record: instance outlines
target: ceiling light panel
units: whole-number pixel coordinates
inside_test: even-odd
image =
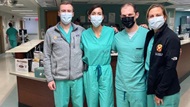
[[[38,3],[41,7],[56,7],[57,5],[56,0],[35,0],[37,4]]]
[[[34,10],[11,10],[14,11],[23,11],[32,12]]]
[[[33,14],[37,15],[37,13],[19,13],[22,14]]]

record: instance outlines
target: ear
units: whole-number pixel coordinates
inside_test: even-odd
[[[136,20],[139,16],[139,12],[138,11],[135,15]]]
[[[74,12],[72,12],[72,17],[74,17]]]
[[[90,15],[88,15],[88,20],[91,20]]]
[[[164,19],[166,23],[167,17],[168,16],[164,16]]]
[[[58,10],[58,15],[60,18],[60,12]]]

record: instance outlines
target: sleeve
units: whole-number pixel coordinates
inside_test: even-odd
[[[14,29],[16,30],[16,33],[18,33],[18,30]]]
[[[80,42],[80,47],[83,52],[84,49],[83,42],[82,38],[83,40],[83,36],[84,34],[82,32]]]
[[[114,36],[112,44],[112,51],[117,52],[116,44],[116,40],[115,36]]]
[[[166,61],[165,65],[166,64],[163,69],[163,74],[161,80],[161,81],[158,85],[155,93],[157,97],[162,99],[165,95],[165,92],[170,88],[170,84],[173,82],[173,78],[176,78],[176,69],[177,63],[179,59],[180,51],[180,40],[177,38],[173,38],[169,40],[166,44],[165,53],[164,51],[165,56],[164,54],[164,60]]]
[[[8,34],[8,29],[6,32],[7,36]]]
[[[44,43],[44,71],[47,81],[48,82],[53,81],[53,78],[51,70],[51,58],[52,48],[50,36],[48,32],[47,31],[45,36]]]

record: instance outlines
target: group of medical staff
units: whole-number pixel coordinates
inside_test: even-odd
[[[88,11],[88,18],[91,22],[92,26],[86,30],[82,27],[71,22],[72,18],[74,15],[74,9],[72,3],[68,1],[63,1],[59,7],[58,15],[60,16],[60,22],[56,25],[48,29],[45,36],[44,45],[44,69],[49,89],[54,91],[54,99],[56,107],[67,107],[71,98],[73,107],[83,107],[85,98],[88,107],[114,107],[114,92],[113,77],[111,64],[111,51],[114,51],[118,53],[115,82],[116,107],[178,107],[179,103],[179,94],[180,88],[176,68],[180,53],[180,42],[177,36],[173,31],[169,29],[166,23],[167,17],[165,8],[159,4],[155,4],[151,5],[147,12],[148,27],[145,28],[141,26],[137,25],[136,19],[139,17],[139,12],[133,3],[127,3],[121,6],[121,16],[120,14],[121,22],[126,28],[115,34],[113,28],[101,24],[104,19],[104,9],[99,5],[93,5]]]

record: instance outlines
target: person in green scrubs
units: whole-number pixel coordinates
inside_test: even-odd
[[[84,53],[83,59],[84,63],[89,67],[84,72],[83,79],[84,77],[84,88],[88,107],[112,107],[114,106],[113,93],[113,83],[112,68],[110,64],[111,60],[111,46],[113,41],[114,35],[114,29],[110,27],[104,26],[101,25],[102,22],[104,18],[104,12],[101,6],[97,5],[94,5],[88,12],[88,17],[92,24],[92,27],[89,28],[82,33],[81,43],[81,47]]]
[[[82,51],[80,47],[81,35],[84,30],[84,28],[71,22],[72,18],[74,15],[74,11],[72,3],[68,1],[63,1],[60,5],[59,7],[58,16],[60,16],[60,22],[59,22],[54,26],[48,29],[45,36],[44,45],[44,71],[48,84],[49,89],[53,91],[54,95],[54,97],[55,107],[68,107],[70,99],[71,99],[73,107],[83,107],[84,99],[83,78],[83,66],[82,55]]]
[[[10,23],[8,24],[10,28],[6,31],[7,36],[6,37],[7,43],[9,39],[9,42],[11,46],[11,48],[13,48],[17,46],[17,42],[18,32],[15,28],[14,29],[12,23]]]
[[[180,93],[180,87],[176,69],[180,54],[180,41],[178,37],[175,32],[172,31],[168,26],[166,22],[167,18],[167,13],[163,5],[159,4],[152,4],[147,11],[147,17],[149,26],[151,30],[147,33],[144,49],[145,54],[145,68],[147,72],[148,76],[147,81],[147,92],[148,96],[147,103],[148,107],[177,107],[179,106],[180,96],[179,91]]]
[[[146,75],[144,67],[144,58],[143,54],[144,50],[144,46],[146,35],[148,31],[146,28],[137,25],[136,19],[140,16],[135,6],[131,3],[126,3],[128,4],[124,4],[121,8],[121,19],[122,23],[125,27],[125,29],[124,29],[115,35],[114,41],[112,47],[113,51],[117,52],[118,56],[116,68],[116,76],[115,80],[116,94],[116,99],[117,107],[147,107],[147,103],[146,98],[147,98],[146,89]]]

